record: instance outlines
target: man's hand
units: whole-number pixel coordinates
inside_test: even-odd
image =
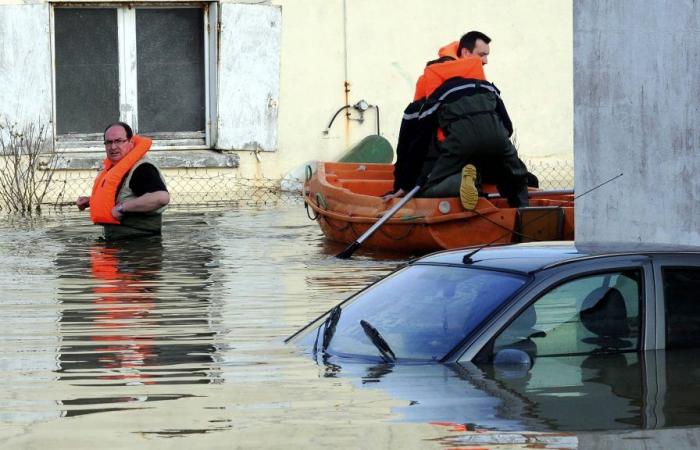
[[[84,210],[89,207],[90,197],[82,196],[81,196],[75,201],[76,205],[80,211]]]
[[[382,196],[382,201],[387,202],[395,198],[402,197],[405,195],[405,191],[403,189],[399,189],[399,190],[393,193]]]
[[[121,220],[124,214],[123,205],[122,203],[118,203],[112,208],[111,213],[114,218],[118,220]]]

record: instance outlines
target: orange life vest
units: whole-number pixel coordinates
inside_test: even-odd
[[[443,63],[430,65],[425,68],[423,76],[423,82],[425,91],[424,96],[428,97],[441,85],[448,79],[456,77],[481,80],[486,81],[481,59],[477,56],[471,56],[449,61]]]
[[[427,63],[426,66],[431,64],[438,63],[440,59],[445,58],[458,59],[457,50],[459,45],[459,41],[455,41],[442,47],[438,51],[438,60],[434,60]],[[416,85],[414,96],[414,101],[419,100],[425,97],[426,88],[425,87],[425,77],[422,73],[418,79]]]
[[[424,96],[425,88],[424,75],[421,74],[417,80],[414,95],[413,101],[421,100]]]
[[[132,135],[132,141],[134,145],[130,152],[115,164],[110,159],[105,159],[103,163],[104,167],[97,177],[94,183],[90,200],[90,213],[92,222],[96,224],[120,224],[120,221],[113,217],[112,210],[116,204],[117,192],[121,183],[124,178],[134,166],[146,153],[150,149],[152,142],[151,138],[136,135]]]
[[[459,41],[454,41],[442,47],[438,51],[438,57],[451,57],[457,59],[459,56],[457,52],[459,45]]]

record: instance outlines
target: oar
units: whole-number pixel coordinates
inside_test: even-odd
[[[344,259],[350,258],[355,251],[379,228],[391,218],[400,209],[417,193],[421,186],[416,186],[404,196],[376,222],[364,233],[356,240],[340,253],[336,255],[337,258]]]

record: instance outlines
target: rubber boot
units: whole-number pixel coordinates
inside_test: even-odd
[[[475,184],[477,173],[475,166],[468,164],[462,170],[462,175],[460,187],[460,199],[463,207],[467,210],[472,210],[475,208],[478,201],[478,191]]]

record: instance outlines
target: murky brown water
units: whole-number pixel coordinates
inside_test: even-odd
[[[81,214],[51,215],[39,220],[5,218],[0,228],[0,356],[0,445],[10,448],[154,447],[227,448],[331,447],[338,448],[415,448],[484,445],[494,448],[535,445],[544,435],[552,448],[574,448],[582,442],[574,434],[522,434],[523,429],[544,432],[659,428],[700,424],[700,403],[678,393],[696,392],[700,383],[700,367],[694,354],[628,356],[621,359],[569,358],[537,363],[529,374],[500,373],[469,366],[367,366],[321,367],[282,340],[344,298],[394,269],[404,256],[359,253],[350,261],[332,257],[343,247],[324,242],[316,225],[308,220],[300,206],[279,209],[168,212],[163,239],[110,245],[95,241],[100,232]],[[496,437],[485,430],[504,431]]]

